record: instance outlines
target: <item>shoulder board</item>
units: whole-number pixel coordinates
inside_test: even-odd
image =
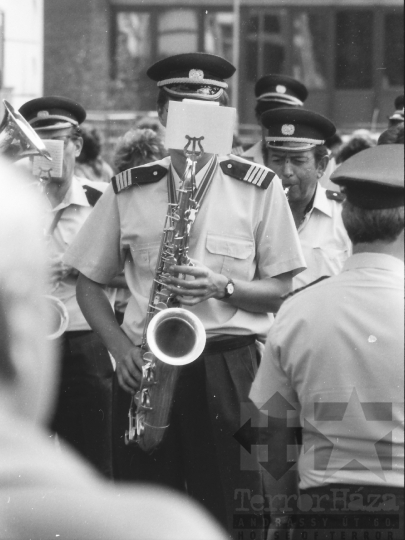
[[[252,164],[230,159],[219,163],[223,173],[238,180],[249,183],[263,189],[267,189],[275,175],[275,173],[267,168],[257,164]]]
[[[136,185],[144,185],[159,182],[167,173],[167,168],[157,164],[156,165],[136,167],[122,172],[114,176],[111,181],[113,186],[114,192],[117,194],[128,187]]]
[[[334,200],[338,202],[343,202],[345,199],[346,198],[344,194],[330,190],[326,190],[326,197],[331,200]]]
[[[305,286],[298,288],[291,292],[282,296],[280,299],[285,300],[294,296],[298,293],[314,285],[319,282],[331,277],[332,276],[321,276],[321,277],[310,283]]]
[[[91,206],[95,206],[95,205],[101,196],[102,196],[103,192],[96,189],[92,187],[87,185],[82,185],[84,192],[85,190],[86,197],[88,201]]]

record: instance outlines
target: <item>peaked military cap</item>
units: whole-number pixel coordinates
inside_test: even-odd
[[[80,104],[75,101],[68,98],[56,96],[51,96],[33,99],[23,104],[19,110],[21,114],[36,131],[42,131],[67,128],[80,125],[86,119],[86,111]]]
[[[261,122],[268,132],[265,138],[268,147],[282,149],[288,151],[302,151],[307,150],[315,146],[324,144],[325,140],[335,134],[336,128],[332,122],[320,114],[300,108],[280,108],[265,112],[261,117]]]
[[[157,82],[157,86],[163,88],[168,94],[182,99],[188,97],[206,100],[217,100],[228,87],[228,85],[225,80],[232,76],[236,70],[232,64],[223,58],[218,56],[206,53],[186,53],[168,57],[157,62],[147,70],[148,77]]]
[[[285,75],[275,74],[263,75],[256,83],[255,88],[255,95],[258,102],[266,102],[269,110],[275,108],[291,106],[292,107],[303,106],[304,103],[308,96],[308,91],[305,85],[293,78]]]
[[[404,205],[404,146],[400,144],[387,144],[373,147],[359,152],[342,163],[331,176],[331,181],[341,186],[349,202],[356,206],[367,209],[379,209],[400,207]]]

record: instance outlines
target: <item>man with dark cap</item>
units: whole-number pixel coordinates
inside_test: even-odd
[[[164,278],[167,289],[179,297],[182,306],[196,314],[204,326],[207,336],[206,350],[196,361],[180,369],[170,421],[161,445],[150,456],[136,447],[120,445],[118,461],[121,479],[152,480],[186,491],[201,502],[237,537],[234,516],[241,503],[238,494],[261,495],[261,480],[257,462],[254,470],[246,470],[240,464],[242,449],[233,435],[240,428],[240,405],[248,400],[248,393],[256,367],[256,339],[263,340],[270,326],[270,313],[277,311],[284,291],[290,291],[292,276],[303,268],[303,262],[297,234],[280,181],[271,170],[238,157],[203,153],[196,166],[197,194],[205,192],[191,233],[189,253],[195,266],[174,266]],[[140,347],[150,291],[154,277],[164,223],[171,191],[179,188],[187,164],[184,152],[171,149],[169,157],[154,163],[126,171],[115,177],[82,231],[66,255],[66,261],[81,272],[77,293],[80,304],[90,323],[103,339],[117,362],[120,416],[117,421],[121,443],[126,429],[130,397],[138,390],[143,359]],[[231,64],[218,56],[202,53],[186,53],[160,60],[148,70],[149,77],[156,81],[160,89],[157,104],[159,117],[165,126],[170,102],[188,99],[226,103],[226,81],[236,70]],[[102,294],[102,287],[124,268],[131,295],[121,329],[117,324],[112,311]],[[175,278],[173,274],[180,271],[189,279]]]
[[[380,538],[403,539],[403,468],[404,440],[403,427],[404,271],[404,149],[401,145],[381,145],[356,154],[338,168],[332,179],[343,188],[347,198],[344,203],[343,220],[353,244],[353,254],[346,262],[342,273],[308,287],[284,303],[271,329],[261,364],[250,394],[258,407],[276,395],[268,409],[268,447],[276,481],[272,489],[273,524],[269,538],[283,538],[276,526],[288,528],[291,524],[289,513],[298,514],[294,538],[319,539],[343,538],[340,533],[344,528],[345,538]],[[294,444],[293,436],[296,426],[301,426],[303,443],[298,460],[300,497],[298,497],[296,471],[286,461],[286,446]],[[318,520],[324,514],[325,521]]]
[[[51,96],[31,100],[21,107],[20,112],[45,143],[53,158],[49,171],[41,170],[42,165],[37,165],[34,157],[34,173],[41,177],[40,186],[48,208],[45,231],[50,248],[51,258],[49,262],[51,286],[51,294],[63,302],[68,311],[69,321],[67,329],[61,338],[62,360],[60,387],[55,415],[51,427],[59,436],[61,443],[66,441],[73,446],[101,472],[108,477],[112,477],[112,445],[111,441],[112,389],[113,366],[108,351],[91,329],[84,317],[76,300],[76,285],[78,274],[73,268],[62,261],[62,257],[92,211],[95,204],[108,185],[103,182],[95,182],[74,176],[75,159],[81,152],[83,142],[80,127],[86,116],[84,108],[73,100],[63,97]],[[109,291],[113,302],[114,291]]]
[[[308,96],[308,91],[304,84],[293,78],[285,75],[275,74],[268,74],[260,78],[255,85],[255,94],[257,103],[255,110],[256,119],[262,129],[262,139],[256,143],[242,154],[243,157],[257,163],[264,164],[268,167],[267,160],[267,150],[264,139],[264,128],[261,119],[262,114],[267,111],[279,108],[295,108],[303,107],[304,103]]]
[[[344,262],[351,254],[351,244],[341,218],[341,203],[344,198],[340,193],[324,189],[319,183],[328,164],[328,152],[324,140],[335,133],[335,126],[326,118],[316,113],[302,109],[280,108],[265,112],[262,116],[262,123],[266,130],[265,139],[267,146],[269,167],[276,172],[282,181],[296,225],[307,265],[307,269],[294,278],[293,290],[302,287],[324,276],[331,276],[340,272]]]

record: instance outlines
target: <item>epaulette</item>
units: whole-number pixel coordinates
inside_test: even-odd
[[[92,187],[87,185],[82,185],[84,192],[85,190],[86,197],[88,201],[91,206],[95,206],[95,205],[101,196],[102,196],[103,192],[96,189]]]
[[[321,277],[306,285],[296,289],[282,296],[281,297],[282,300],[285,300],[293,296],[309,287],[313,286],[313,285],[330,277],[332,276],[321,276]]]
[[[330,190],[326,190],[326,197],[330,200],[334,200],[338,202],[342,202],[344,201],[346,197],[344,194]]]
[[[275,175],[275,173],[262,165],[246,163],[230,159],[220,163],[220,166],[224,174],[232,177],[238,180],[249,183],[264,190],[267,189]]]
[[[157,164],[149,166],[144,166],[128,169],[114,176],[111,181],[113,186],[114,191],[116,194],[129,187],[135,185],[142,185],[159,182],[167,173],[167,168]]]

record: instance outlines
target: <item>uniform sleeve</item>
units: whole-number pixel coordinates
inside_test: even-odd
[[[295,405],[298,401],[297,395],[292,387],[288,376],[280,364],[280,352],[281,348],[278,342],[277,329],[277,323],[275,322],[270,331],[259,368],[251,388],[249,397],[255,403],[256,407],[262,410],[271,416],[278,418],[284,418],[286,406],[291,410],[295,409]],[[283,399],[279,399],[281,395]]]
[[[306,266],[294,220],[286,198],[283,191],[280,179],[276,175],[267,190],[262,210],[262,218],[256,234],[257,254],[257,265],[259,278],[273,277],[288,272],[292,272],[294,276],[303,271]]]
[[[118,274],[122,271],[124,265],[125,253],[121,246],[120,237],[120,218],[116,195],[114,193],[111,185],[108,185],[106,191],[101,197],[64,256],[64,262],[78,270],[90,279],[102,284],[107,284]]]

